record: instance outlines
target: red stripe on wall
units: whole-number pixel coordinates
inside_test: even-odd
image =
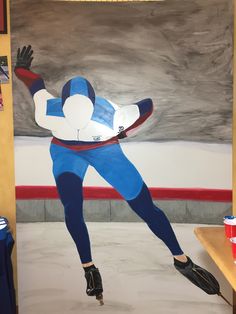
[[[192,200],[201,201],[224,202],[232,202],[232,190],[214,189],[188,188],[150,188],[153,199],[158,200]],[[45,199],[58,199],[59,197],[55,186],[16,186],[16,199],[20,200]],[[84,187],[84,198],[92,200],[99,199],[122,199],[121,195],[112,188],[106,187]]]

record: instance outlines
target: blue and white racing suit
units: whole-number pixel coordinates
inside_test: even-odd
[[[16,68],[16,74],[28,87],[33,97],[35,105],[35,119],[39,126],[51,130],[53,136],[50,151],[53,162],[53,172],[60,197],[65,209],[65,221],[68,229],[76,245],[82,264],[92,261],[89,235],[83,215],[83,195],[82,191],[83,181],[88,166],[94,167],[101,176],[118,191],[136,213],[144,220],[155,235],[165,243],[173,255],[179,255],[183,254],[168,219],[161,209],[154,205],[149,191],[138,171],[124,154],[119,144],[119,139],[124,137],[146,120],[152,112],[153,106],[151,99],[147,99],[131,105],[121,107],[106,99],[96,96],[92,86],[87,80],[81,77],[76,77],[67,82],[63,88],[61,98],[56,98],[47,91],[41,77],[26,69]]]

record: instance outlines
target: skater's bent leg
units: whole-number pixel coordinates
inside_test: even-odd
[[[103,294],[102,296],[103,289],[101,276],[98,269],[95,266],[92,260],[90,243],[88,231],[83,216],[83,207],[82,182],[88,166],[88,163],[82,155],[65,148],[56,146],[57,145],[52,144],[50,150],[53,163],[53,172],[61,200],[64,206],[66,225],[75,243],[85,272],[85,276],[87,283],[86,293],[91,296],[96,296],[102,306],[103,302]]]
[[[72,173],[66,172],[58,176],[56,180],[58,191],[62,202],[64,206],[65,214],[65,221],[67,228],[71,235],[75,243],[82,263],[89,266],[93,264],[92,259],[91,253],[90,242],[87,228],[84,220],[82,207],[83,203],[82,188],[82,180],[76,175]]]
[[[77,247],[82,264],[91,263],[92,261],[89,237],[86,225],[83,216],[83,209],[82,182],[88,166],[87,161],[82,158],[78,153],[64,147],[52,144],[50,148],[51,157],[53,161],[53,172],[60,198],[64,207],[66,225]]]
[[[96,296],[100,303],[100,305],[103,305],[103,297],[102,295],[103,289],[101,276],[98,269],[95,266],[92,261],[89,237],[86,225],[83,217],[82,208],[83,199],[82,196],[82,180],[76,175],[72,173],[62,173],[56,180],[59,193],[63,204],[65,209],[65,217],[66,225],[77,247],[85,274],[85,276],[87,283],[86,293],[90,296]]]

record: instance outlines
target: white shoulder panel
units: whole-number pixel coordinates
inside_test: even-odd
[[[113,107],[115,110],[118,110],[120,107],[116,104],[113,102],[109,100],[107,100]]]
[[[140,115],[139,109],[137,105],[130,105],[121,107],[118,110],[117,109],[114,115],[114,132],[115,130],[118,134],[121,131],[126,129],[136,122]]]
[[[56,98],[46,91],[46,89],[42,89],[34,94],[33,98],[35,105],[35,119],[38,125],[49,130],[54,131],[59,129],[60,130],[64,128],[67,129],[68,125],[64,117],[52,116],[48,116],[47,113],[47,100]]]

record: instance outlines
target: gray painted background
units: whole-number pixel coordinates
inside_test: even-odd
[[[136,141],[186,140],[213,142],[231,142],[232,68],[232,0],[174,0],[152,3],[87,3],[22,0],[11,0],[12,42],[13,56],[14,60],[17,47],[31,43],[35,51],[33,70],[42,74],[47,84],[48,90],[58,96],[64,83],[73,76],[82,75],[91,81],[97,93],[121,105],[131,103],[147,97],[153,98],[155,105],[154,114],[131,139]],[[20,82],[14,78],[14,98],[15,130],[16,135],[45,136],[50,134],[37,127],[34,121],[33,104],[27,91]]]

